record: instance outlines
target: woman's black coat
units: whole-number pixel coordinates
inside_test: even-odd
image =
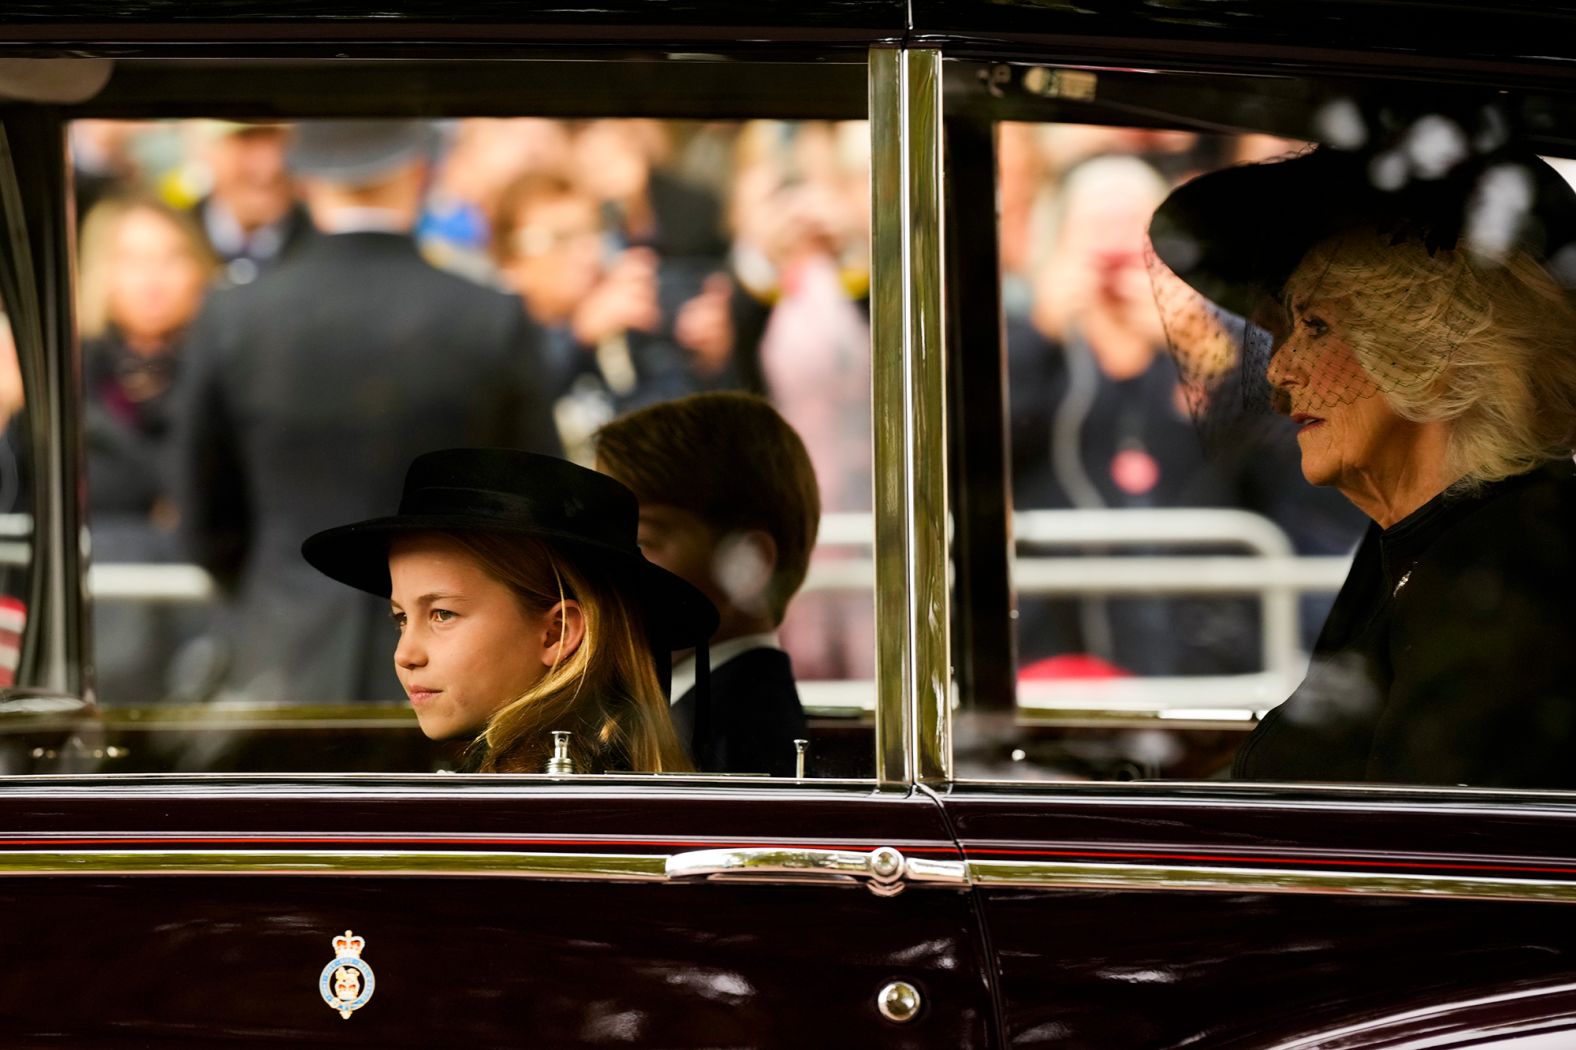
[[[1563,459],[1533,472],[1492,484],[1473,495],[1442,494],[1387,530],[1371,525],[1319,639],[1308,676],[1287,701],[1267,715],[1237,755],[1233,774],[1240,779],[1338,781],[1538,788],[1576,788],[1576,467]]]

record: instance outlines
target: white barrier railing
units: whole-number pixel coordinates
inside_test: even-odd
[[[1172,508],[1141,510],[1035,510],[1015,512],[1011,521],[1017,546],[1078,550],[1144,547],[1242,547],[1249,553],[1241,556],[1195,555],[1018,554],[1012,564],[1013,587],[1020,595],[1065,596],[1210,595],[1260,597],[1264,671],[1245,675],[1019,682],[1016,701],[1021,710],[1047,712],[1160,713],[1161,717],[1247,718],[1282,701],[1300,679],[1306,666],[1300,643],[1300,595],[1338,591],[1350,566],[1350,557],[1299,557],[1286,533],[1270,520],[1248,511],[1227,508]],[[874,589],[874,565],[871,559],[851,556],[820,559],[812,563],[803,591]],[[873,711],[874,684],[866,682],[801,682],[800,695],[808,708]],[[874,526],[869,514],[830,514],[823,517],[818,546],[870,547]]]

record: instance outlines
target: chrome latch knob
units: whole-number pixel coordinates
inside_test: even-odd
[[[567,731],[552,731],[554,752],[548,761],[546,768],[546,773],[556,775],[565,775],[574,773],[573,761],[569,753],[569,744],[572,734]]]
[[[878,1011],[888,1020],[900,1024],[909,1022],[916,1017],[922,1007],[922,999],[917,989],[907,982],[895,981],[882,988],[877,997]]]
[[[795,749],[795,777],[803,780],[805,776],[807,751],[809,740],[797,738],[793,740]]]
[[[880,896],[892,896],[900,892],[904,887],[903,880],[906,869],[906,858],[895,848],[883,846],[870,852],[868,862],[871,879],[868,885],[872,892]]]
[[[862,881],[873,894],[894,897],[910,883],[966,887],[969,877],[964,862],[910,858],[891,846],[882,846],[868,852],[783,846],[726,848],[683,852],[667,858],[664,868],[667,878],[750,879],[776,881],[845,883]]]

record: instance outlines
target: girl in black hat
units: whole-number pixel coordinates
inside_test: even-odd
[[[462,449],[426,454],[411,464],[398,514],[316,533],[303,544],[303,554],[320,572],[388,599],[400,639],[394,649],[395,666],[425,734],[434,739],[474,737],[466,771],[543,772],[552,753],[552,731],[568,730],[575,772],[688,770],[691,766],[672,725],[659,671],[671,651],[703,643],[716,627],[716,611],[697,590],[644,559],[635,543],[637,511],[634,495],[614,480],[558,459],[502,449]]]

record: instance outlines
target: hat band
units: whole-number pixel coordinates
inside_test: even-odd
[[[629,544],[607,530],[604,523],[592,515],[542,515],[539,502],[515,494],[475,488],[431,486],[406,491],[399,507],[399,514],[460,518],[456,525],[477,528],[493,524],[508,531],[542,531],[574,535],[582,539],[620,549],[628,549]]]

